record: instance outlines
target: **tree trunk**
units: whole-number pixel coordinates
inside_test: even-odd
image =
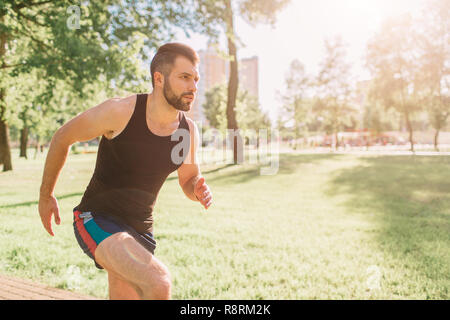
[[[0,164],[3,164],[3,171],[7,171],[12,170],[11,154],[9,142],[9,131],[8,126],[5,119],[4,120],[5,112],[4,100],[5,98],[5,89],[2,87],[0,87]],[[7,40],[6,33],[0,33],[0,65],[4,65],[4,58],[6,50],[6,42]],[[0,16],[0,25],[4,20],[3,16]],[[2,86],[1,82],[0,86]]]
[[[5,94],[5,90],[2,88],[0,88],[0,164],[3,164],[3,171],[7,171],[12,170],[11,152],[9,142],[9,129],[7,124],[3,117],[5,113],[5,108],[3,105]]]
[[[40,137],[38,134],[36,137],[35,150],[34,158],[35,160],[40,149]]]
[[[20,138],[20,157],[25,157],[26,160],[27,158],[27,153],[28,137],[29,131],[28,127],[25,126],[25,127],[21,129]]]
[[[3,171],[7,171],[12,170],[12,165],[10,148],[9,141],[9,129],[7,124],[1,117],[0,119],[0,163],[3,164]]]
[[[228,86],[228,93],[226,114],[227,116],[227,128],[235,131],[233,138],[233,164],[243,163],[243,147],[242,138],[238,130],[238,127],[235,110],[238,87],[238,69],[237,50],[235,40],[235,36],[233,20],[233,13],[231,5],[231,0],[226,0],[226,7],[227,17],[226,30],[228,46],[228,53],[231,58],[230,63],[230,70]]]
[[[409,118],[409,114],[408,111],[404,110],[406,124],[409,134],[409,139],[411,147],[410,150],[411,152],[415,152],[414,148],[413,133],[413,129]]]
[[[338,150],[339,144],[338,133],[337,131],[333,134],[335,134],[335,150]]]
[[[440,130],[438,129],[437,128],[434,136],[434,147],[436,151],[439,151],[438,145],[438,141]]]

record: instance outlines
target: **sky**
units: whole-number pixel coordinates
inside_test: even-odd
[[[380,27],[383,20],[389,17],[408,12],[415,14],[419,12],[426,0],[291,0],[290,4],[277,14],[277,22],[274,27],[262,24],[252,27],[238,17],[235,21],[235,29],[245,46],[238,48],[238,59],[256,55],[259,59],[259,96],[261,108],[268,113],[271,119],[275,121],[281,105],[278,93],[284,90],[286,75],[293,60],[297,59],[305,65],[306,72],[312,74],[317,72],[319,64],[324,57],[324,39],[340,35],[348,45],[347,57],[352,66],[353,73],[359,79],[368,79],[368,74],[364,67],[364,58],[367,42]],[[188,44],[196,50],[206,49],[208,39],[204,36],[193,34],[189,39],[181,31],[175,40]],[[226,51],[226,42],[222,41],[221,48]]]

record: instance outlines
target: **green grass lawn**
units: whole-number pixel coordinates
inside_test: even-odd
[[[214,194],[214,202],[208,211],[185,197],[174,175],[164,185],[156,204],[154,233],[158,244],[155,254],[171,269],[174,299],[450,299],[450,158],[443,156],[366,156],[327,154],[304,155],[282,154],[278,174],[270,176],[261,176],[257,165],[221,166],[203,166],[203,173]],[[94,168],[96,154],[70,155],[58,181],[56,192],[61,212],[62,224],[54,227],[55,237],[50,237],[42,227],[37,208],[38,194],[45,156],[27,160],[18,158],[18,152],[14,149],[14,171],[0,174],[0,273],[39,281],[54,286],[107,299],[107,277],[105,271],[98,270],[77,245],[72,228],[72,208],[79,202]]]

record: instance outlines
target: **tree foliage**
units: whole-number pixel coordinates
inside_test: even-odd
[[[249,94],[249,92],[245,90],[239,90],[236,103],[236,108],[237,118],[243,130],[250,129],[257,131],[260,129],[267,129],[270,125],[269,117],[260,108],[257,98]],[[227,94],[226,84],[221,84],[213,87],[205,93],[205,102],[202,107],[203,107],[206,118],[209,122],[210,126],[224,132],[227,128],[226,108]]]
[[[409,139],[412,151],[414,151],[413,129],[411,121],[412,116],[420,110],[419,93],[420,74],[419,53],[416,46],[416,32],[414,28],[414,20],[411,15],[406,14],[399,17],[391,18],[384,23],[381,29],[369,43],[367,57],[367,65],[373,77],[374,89],[373,96],[383,103],[387,108],[393,108],[403,115],[409,134]]]
[[[35,129],[39,131],[54,131],[57,127],[54,122],[61,123],[69,116],[90,106],[101,91],[116,95],[120,92],[146,90],[149,77],[145,78],[144,70],[149,68],[142,63],[147,61],[155,48],[173,37],[173,26],[188,29],[191,25],[186,7],[177,5],[178,1],[154,0],[156,1],[116,0],[76,2],[59,0],[49,1],[26,1],[4,0],[0,4],[0,162],[4,164],[3,170],[12,169],[8,139],[8,124],[33,116],[43,119]],[[25,87],[30,81],[34,82],[29,88]]]
[[[339,144],[337,133],[345,128],[345,126],[350,125],[356,110],[352,103],[352,100],[354,91],[353,82],[350,65],[346,60],[346,45],[340,36],[334,38],[325,40],[325,56],[320,66],[319,72],[315,80],[314,87],[315,94],[314,111],[322,120],[323,129],[328,133],[334,135],[336,146],[340,145]]]
[[[422,26],[421,30],[419,31],[418,44],[420,55],[420,80],[418,85],[420,89],[421,94],[419,98],[428,114],[430,124],[435,130],[434,146],[438,150],[438,139],[439,131],[444,128],[450,115],[450,1],[446,0],[434,0],[427,3],[423,15],[419,21]]]
[[[284,135],[291,136],[295,141],[299,138],[307,136],[309,129],[309,125],[314,122],[314,115],[312,111],[312,77],[306,73],[305,67],[299,60],[295,59],[291,63],[285,79],[285,90],[280,94],[282,105],[278,126],[282,129]]]
[[[253,25],[260,23],[269,23],[273,25],[276,20],[276,16],[279,11],[285,7],[289,0],[238,0],[234,1],[230,0],[188,0],[187,3],[192,3],[192,7],[196,9],[192,12],[196,17],[195,21],[197,21],[196,30],[209,35],[213,40],[217,40],[221,34],[225,35],[227,43],[228,52],[227,56],[229,61],[230,70],[227,88],[227,105],[226,109],[227,125],[227,129],[239,129],[240,126],[237,119],[236,108],[239,84],[238,69],[238,60],[237,55],[239,46],[242,42],[239,38],[239,31],[235,27],[235,20],[237,15],[240,15],[244,20]],[[233,144],[234,156],[234,163],[239,163],[244,160],[237,157],[243,154],[242,150],[238,150],[239,143],[236,139],[240,139],[239,135],[235,135]]]

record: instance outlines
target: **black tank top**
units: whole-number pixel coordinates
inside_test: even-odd
[[[111,216],[129,225],[140,233],[153,232],[153,218],[152,213],[158,193],[168,175],[179,168],[186,156],[190,146],[189,127],[183,112],[179,112],[180,122],[178,129],[170,136],[159,136],[152,133],[147,126],[146,115],[147,94],[138,94],[134,111],[125,129],[117,136],[110,140],[102,136],[98,150],[95,170],[80,203],[75,209],[81,211],[89,211]],[[177,157],[173,158],[172,151],[177,151]],[[179,149],[182,141],[185,149]]]

